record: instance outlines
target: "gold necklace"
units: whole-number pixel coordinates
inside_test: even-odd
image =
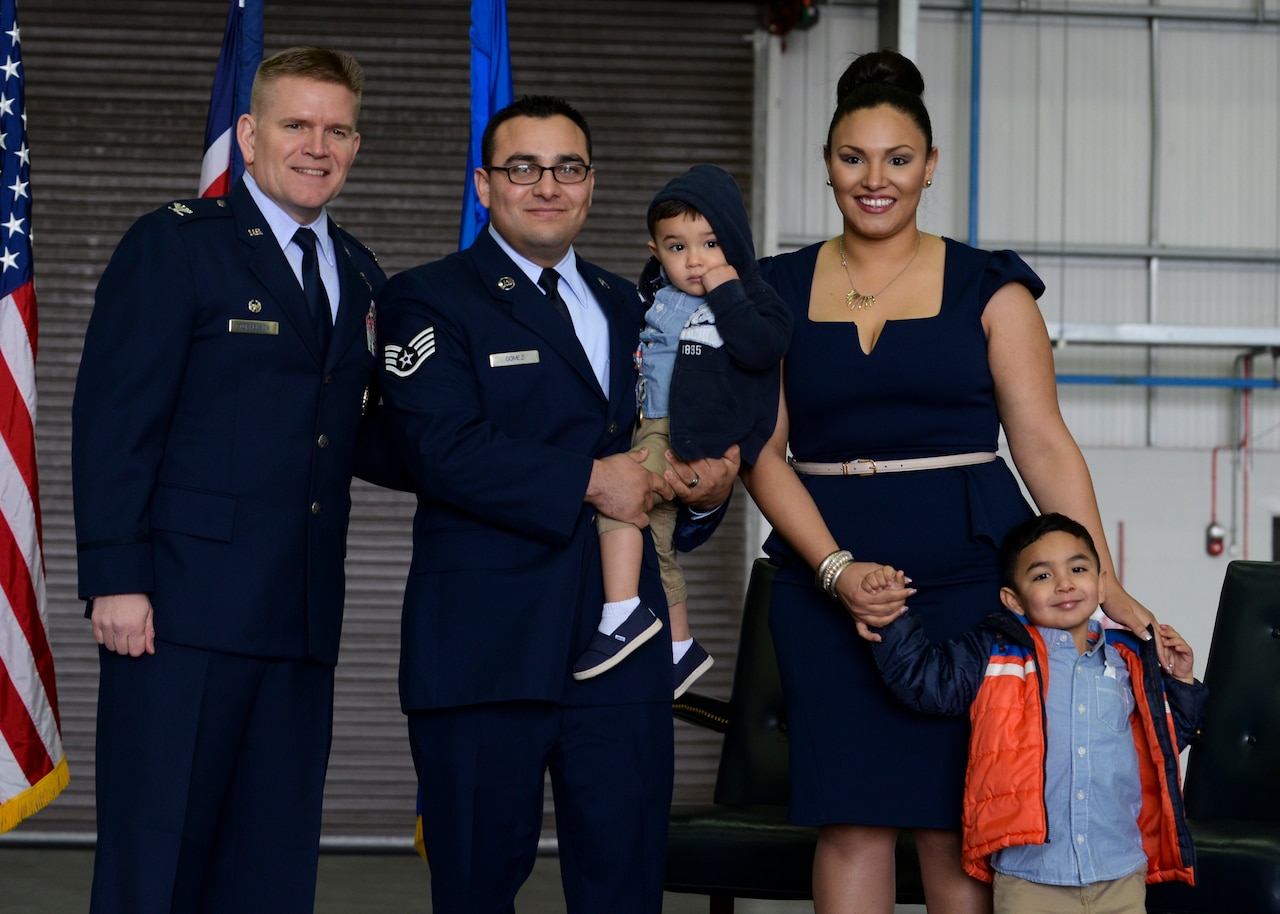
[[[917,234],[918,238],[917,247],[902,269],[884,286],[877,293],[869,295],[861,293],[855,288],[848,268],[843,246],[843,235],[838,240],[838,248],[841,266],[843,267],[850,285],[850,290],[845,294],[846,305],[853,311],[869,309],[875,305],[878,296],[886,291],[896,280],[902,276],[911,265],[918,254],[922,243],[922,234],[918,229]]]

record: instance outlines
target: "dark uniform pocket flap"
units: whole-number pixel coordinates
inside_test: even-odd
[[[223,542],[231,542],[233,535],[237,500],[234,496],[171,486],[159,485],[153,496],[150,515],[152,528]]]

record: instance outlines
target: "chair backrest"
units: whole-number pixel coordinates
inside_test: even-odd
[[[716,803],[727,805],[787,805],[789,797],[788,745],[785,709],[775,653],[768,623],[771,585],[776,567],[765,558],[756,560],[752,568],[745,599],[740,639],[729,709],[730,724],[725,732],[714,798]]]
[[[1188,817],[1200,820],[1225,819],[1280,821],[1280,567],[1278,563],[1233,561],[1227,569],[1203,679],[1210,692],[1204,712],[1201,738],[1190,750],[1184,788]]]

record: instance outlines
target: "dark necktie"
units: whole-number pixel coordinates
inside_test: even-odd
[[[561,276],[553,269],[544,267],[538,283],[545,290],[547,300],[560,316],[573,327],[573,323],[569,311],[565,302],[558,290],[558,286]]]
[[[314,325],[315,334],[321,353],[327,352],[332,330],[332,317],[329,301],[320,274],[316,247],[318,238],[310,228],[298,228],[292,240],[303,250],[302,267],[303,288]]]

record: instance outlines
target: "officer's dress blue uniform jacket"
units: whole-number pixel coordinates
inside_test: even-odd
[[[379,300],[379,338],[386,354],[382,383],[392,429],[416,483],[419,499],[402,625],[401,699],[405,712],[514,700],[542,700],[576,705],[671,700],[671,654],[667,638],[655,638],[608,675],[577,684],[570,669],[597,627],[603,593],[594,509],[583,501],[594,460],[628,450],[636,414],[633,352],[644,309],[631,283],[579,259],[578,267],[608,318],[610,339],[609,397],[605,396],[573,331],[486,230],[469,249],[392,277]],[[639,595],[665,621],[667,615],[651,543],[648,539]]]
[[[344,591],[343,562],[353,470],[376,475],[376,436],[361,433],[363,405],[373,397],[372,299],[385,279],[372,254],[331,221],[342,292],[329,352],[318,353],[303,290],[242,181],[226,198],[180,201],[143,217],[126,233],[102,278],[87,334],[73,408],[73,460],[80,596],[143,592],[151,596],[157,639],[221,652],[335,664]]]
[[[394,465],[373,417],[374,358],[372,300],[385,278],[371,254],[330,221],[341,291],[329,352],[320,353],[303,289],[243,180],[225,198],[176,202],[141,218],[122,239],[99,284],[73,403],[73,478],[81,597],[145,592],[154,608],[156,655],[131,658],[101,651],[97,767],[99,830],[91,910],[105,914],[155,914],[176,910],[244,911],[246,905],[292,914],[312,908],[344,588],[343,563],[353,469],[377,476]]]

